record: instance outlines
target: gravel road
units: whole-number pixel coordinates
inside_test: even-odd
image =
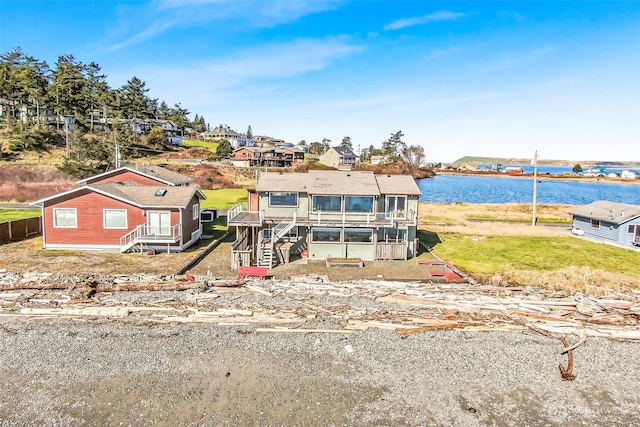
[[[515,426],[639,426],[640,345],[636,344],[592,338],[574,351],[576,381],[561,381],[557,363],[566,363],[559,341],[533,333],[440,331],[401,336],[391,331],[374,329],[347,334],[312,333],[302,334],[258,332],[254,326],[199,324],[163,324],[126,318],[121,320],[19,320],[9,316],[0,318],[0,426],[70,426],[137,425],[186,426],[249,425],[322,426]],[[339,328],[331,320],[323,319],[313,328]]]

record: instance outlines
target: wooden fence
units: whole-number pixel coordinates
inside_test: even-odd
[[[4,244],[9,242],[22,240],[35,235],[39,235],[42,233],[41,222],[41,218],[39,215],[38,217],[22,219],[3,223],[0,223],[0,244]]]

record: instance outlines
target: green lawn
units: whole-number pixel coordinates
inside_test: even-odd
[[[186,147],[192,147],[205,148],[215,153],[218,145],[218,142],[204,141],[189,139],[183,139],[183,145]]]
[[[219,217],[214,220],[215,221],[203,223],[203,234],[213,236],[215,240],[219,238],[228,231],[228,227],[226,224],[226,217],[222,216],[224,217]]]
[[[42,211],[39,209],[0,209],[0,223],[23,219],[25,218],[38,217]]]
[[[244,203],[246,206],[247,198],[247,190],[243,189],[219,189],[215,190],[202,190],[208,199],[201,201],[201,209],[228,209],[239,203]]]
[[[625,274],[640,277],[640,253],[612,246],[590,242],[572,237],[552,237],[472,236],[461,234],[444,234],[436,236],[426,236],[436,234],[423,232],[420,236],[422,241],[429,240],[435,244],[434,253],[441,258],[449,261],[470,273],[491,274],[509,269],[537,271],[554,271],[573,266],[587,266],[593,269]],[[437,243],[438,238],[443,243]]]

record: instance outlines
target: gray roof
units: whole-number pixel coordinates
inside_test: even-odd
[[[355,153],[349,147],[345,146],[339,146],[335,147],[331,147],[337,151],[339,155],[350,157],[357,157]]]
[[[377,196],[381,194],[372,171],[344,171],[322,170],[312,170],[308,171],[307,190],[308,194],[342,195],[366,195]]]
[[[123,182],[111,182],[87,185],[50,196],[30,203],[32,205],[42,205],[47,202],[61,198],[76,193],[87,191],[94,191],[143,208],[163,207],[184,208],[188,206],[191,200],[194,195],[201,199],[206,199],[206,197],[198,187],[178,186],[150,186],[144,185],[131,181]],[[159,190],[166,190],[162,196],[155,196]]]
[[[324,170],[311,170],[306,173],[293,173],[265,172],[260,175],[256,189],[257,192],[297,192],[321,195],[361,195],[376,196],[388,194],[411,195],[420,195],[421,193],[414,179],[409,175],[376,175],[370,171],[346,171]]]
[[[375,175],[381,193],[384,194],[411,195],[415,195],[419,196],[422,194],[414,178],[410,175],[398,175],[388,174],[386,175],[380,174]]]
[[[619,224],[623,223],[640,216],[640,206],[614,202],[606,201],[597,201],[587,205],[580,207],[569,212],[571,215],[594,219]]]
[[[180,185],[192,182],[194,179],[190,177],[180,174],[159,166],[151,165],[135,165],[131,166],[128,166],[113,170],[78,181],[79,184],[89,183],[106,176],[113,175],[126,170],[134,172],[140,175],[150,177],[154,179],[159,180],[169,185]]]
[[[88,187],[113,196],[124,201],[143,207],[187,207],[194,195],[197,194],[199,198],[206,198],[202,192],[196,187],[176,186],[154,186],[142,185],[131,182],[111,182],[86,186]],[[159,192],[164,194],[160,196],[155,194]]]
[[[259,175],[256,192],[306,192],[307,173],[293,173],[271,172],[264,172]]]

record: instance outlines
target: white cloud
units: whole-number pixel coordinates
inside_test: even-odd
[[[224,21],[238,21],[249,27],[268,28],[294,21],[308,15],[337,8],[341,2],[337,1],[295,1],[289,0],[255,1],[188,0],[159,0],[149,4],[144,4],[139,7],[129,6],[120,24],[125,34],[124,39],[113,44],[106,50],[111,52],[140,43],[160,35],[175,27],[190,27]],[[129,30],[133,25],[144,30],[134,32]]]
[[[421,16],[398,19],[384,26],[384,30],[397,30],[401,29],[434,22],[449,21],[456,20],[466,15],[463,13],[444,11],[441,11]]]
[[[231,100],[237,100],[239,96],[238,91],[255,91],[262,92],[271,90],[280,83],[282,79],[321,70],[329,66],[336,61],[355,54],[363,50],[363,46],[351,43],[343,38],[333,37],[324,39],[300,39],[282,44],[265,44],[240,52],[233,56],[216,60],[190,64],[183,67],[142,66],[136,69],[130,69],[118,74],[111,73],[111,79],[122,84],[133,75],[142,75],[149,88],[161,88],[162,93],[155,93],[151,96],[157,96],[170,102],[189,99],[189,104],[194,106],[216,103],[227,97]]]

